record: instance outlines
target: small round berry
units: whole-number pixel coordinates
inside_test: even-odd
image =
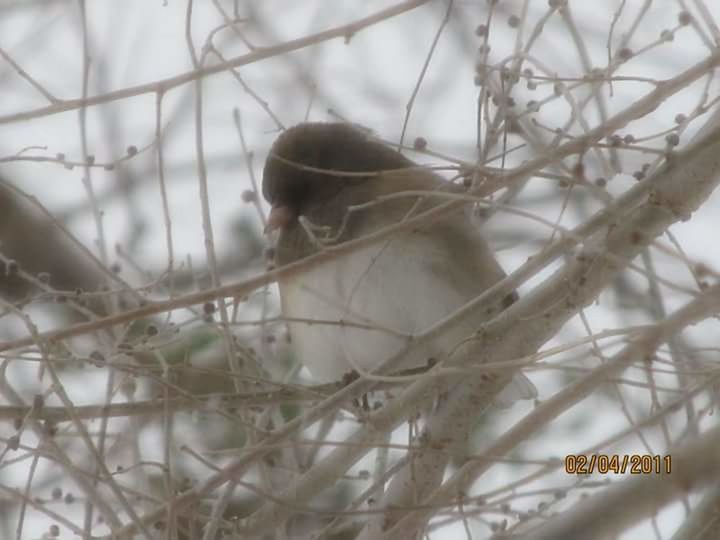
[[[413,143],[413,148],[416,150],[425,150],[427,147],[427,141],[425,138],[421,137],[416,137]]]
[[[255,192],[251,190],[244,190],[241,194],[241,200],[245,203],[253,203],[257,201],[257,196]]]

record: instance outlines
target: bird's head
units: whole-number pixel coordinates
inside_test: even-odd
[[[267,226],[268,231],[285,227],[295,222],[300,215],[304,215],[330,201],[346,186],[365,181],[371,176],[359,174],[412,167],[412,162],[396,151],[381,143],[371,140],[365,132],[345,123],[303,123],[288,129],[280,135],[271,148],[263,173],[263,195],[272,207]]]

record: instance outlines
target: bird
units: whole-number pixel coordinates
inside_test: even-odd
[[[317,382],[336,382],[350,373],[369,374],[385,360],[405,349],[411,336],[419,334],[485,291],[506,275],[465,205],[430,223],[418,225],[324,261],[312,267],[278,278],[282,314],[288,322],[292,350]],[[446,201],[432,193],[463,193],[466,189],[419,165],[395,149],[371,137],[368,131],[346,122],[305,122],[284,130],[271,146],[263,171],[262,194],[271,207],[265,231],[277,235],[274,251],[274,265],[284,266],[341,243],[366,236]],[[444,358],[462,341],[475,333],[488,315],[474,314],[406,356],[398,369],[413,368]],[[535,397],[535,387],[520,373],[500,394],[499,401],[507,403]],[[514,292],[503,301],[506,307],[518,297]]]

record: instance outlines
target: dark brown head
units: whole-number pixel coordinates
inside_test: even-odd
[[[331,200],[345,185],[363,182],[367,177],[349,176],[341,173],[373,172],[411,167],[413,163],[399,153],[380,143],[371,140],[361,131],[347,124],[339,123],[303,123],[289,129],[279,136],[271,148],[263,173],[263,195],[272,206],[267,229],[271,230],[291,224],[301,215],[306,215]]]

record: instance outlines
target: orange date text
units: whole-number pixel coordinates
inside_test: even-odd
[[[566,474],[606,474],[610,473],[619,474],[670,474],[672,469],[672,460],[670,455],[628,454],[591,454],[587,455],[581,454],[570,454],[565,457],[564,463]]]

